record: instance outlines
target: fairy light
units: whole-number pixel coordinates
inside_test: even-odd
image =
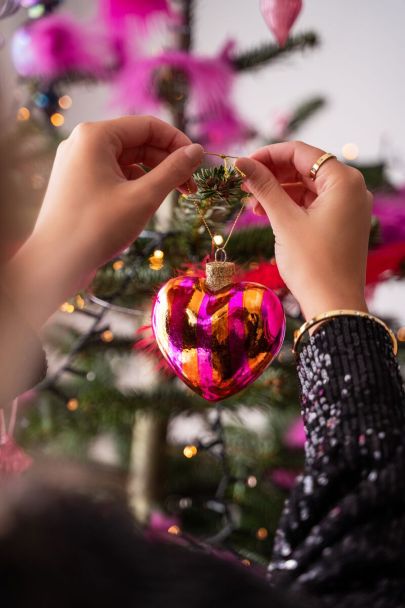
[[[252,475],[248,477],[246,481],[247,485],[251,488],[255,488],[257,485],[257,478],[253,475]]]
[[[183,454],[186,458],[190,459],[197,455],[198,451],[198,448],[194,445],[186,445],[183,450]]]
[[[101,333],[101,338],[103,342],[108,343],[113,341],[114,337],[114,335],[112,331],[108,329]]]
[[[176,536],[181,534],[181,530],[179,526],[177,525],[171,525],[167,530],[168,533],[172,535],[176,535]]]
[[[58,103],[61,109],[66,110],[70,109],[73,103],[72,98],[68,95],[64,95],[59,98]]]
[[[113,264],[112,266],[115,271],[118,271],[123,269],[125,265],[123,261],[121,260],[116,260]]]
[[[241,562],[244,566],[249,567],[251,566],[251,561],[248,559],[242,559]]]
[[[75,310],[75,309],[74,305],[68,302],[66,302],[62,304],[59,309],[62,313],[63,312],[70,314],[74,312]]]
[[[28,107],[23,106],[19,108],[17,112],[17,120],[21,122],[27,121],[30,119],[31,113]]]
[[[79,405],[79,401],[75,398],[70,398],[66,405],[66,406],[69,411],[75,411],[78,409]]]
[[[359,148],[356,143],[350,142],[345,144],[344,144],[342,148],[342,154],[345,159],[350,161],[351,160],[355,160],[359,155]]]
[[[64,124],[65,120],[64,116],[60,113],[58,112],[56,112],[52,114],[50,118],[50,121],[53,126],[58,127],[62,126]]]
[[[43,4],[38,4],[29,8],[27,12],[30,19],[37,19],[43,16],[45,12],[45,5]]]
[[[214,235],[213,240],[214,244],[219,247],[223,245],[224,241],[223,237],[221,235],[217,234],[218,235]]]
[[[256,533],[256,538],[261,541],[267,539],[268,535],[268,531],[266,528],[262,527],[258,529]]]
[[[403,342],[405,342],[405,326],[398,329],[397,334],[398,341]]]
[[[156,249],[153,253],[153,255],[149,257],[149,267],[153,270],[157,271],[162,269],[164,265],[164,253],[161,249]]]
[[[79,294],[77,294],[75,298],[75,303],[78,309],[83,309],[85,305],[85,301],[83,297]]]

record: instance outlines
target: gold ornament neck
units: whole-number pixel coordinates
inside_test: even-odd
[[[206,277],[205,284],[211,291],[215,292],[233,283],[233,278],[235,274],[235,264],[231,262],[221,261],[216,261],[206,263]]]

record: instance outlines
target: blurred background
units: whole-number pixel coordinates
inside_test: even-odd
[[[358,166],[375,195],[367,280],[368,300],[371,312],[383,317],[393,327],[403,347],[405,340],[405,128],[402,117],[405,91],[399,78],[405,51],[402,41],[405,6],[401,0],[382,3],[377,0],[301,1],[245,0],[149,0],[88,0],[6,0],[0,1],[2,114],[7,135],[19,151],[19,162],[13,174],[16,197],[14,220],[4,251],[11,256],[31,229],[45,189],[55,148],[79,122],[109,118],[125,113],[153,113],[177,125],[209,149],[230,154],[246,154],[262,144],[296,138],[333,152],[343,161]],[[249,563],[265,563],[271,552],[273,534],[284,499],[302,465],[304,434],[299,416],[297,379],[290,350],[293,330],[302,323],[299,308],[279,277],[273,256],[273,234],[268,224],[246,213],[229,245],[229,253],[240,266],[242,278],[266,283],[281,297],[288,319],[286,343],[276,361],[251,388],[213,408],[182,385],[166,367],[159,354],[150,327],[151,300],[159,287],[176,272],[201,272],[200,263],[211,249],[196,214],[180,207],[172,195],[159,217],[133,246],[99,272],[90,293],[82,293],[64,304],[44,332],[51,369],[43,384],[20,398],[16,438],[25,456],[21,469],[46,456],[82,460],[126,488],[136,517],[159,534],[180,534],[227,548]],[[214,231],[222,235],[238,210],[233,206],[209,215],[208,220]]]

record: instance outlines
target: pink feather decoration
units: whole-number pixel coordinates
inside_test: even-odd
[[[54,14],[35,21],[17,30],[12,41],[12,56],[17,71],[21,76],[28,77],[38,76],[50,79],[72,72],[77,72],[91,76],[102,77],[108,73],[118,61],[117,52],[111,40],[101,33],[87,26],[76,22],[68,16]]]
[[[200,57],[180,51],[167,51],[154,56],[140,56],[134,60],[129,59],[125,67],[121,72],[117,80],[117,84],[119,91],[119,104],[131,112],[157,112],[162,107],[163,103],[159,97],[155,84],[155,76],[161,69],[170,68],[184,72],[189,82],[190,100],[194,111],[199,115],[209,114],[216,106],[229,98],[234,79],[234,73],[227,54],[227,49],[218,56],[213,58]]]
[[[100,6],[101,14],[105,21],[114,27],[121,24],[129,17],[135,17],[145,22],[152,14],[161,13],[168,15],[172,14],[167,0],[100,0]]]
[[[219,104],[206,116],[199,121],[198,138],[204,145],[209,146],[214,149],[221,150],[232,144],[243,143],[252,133],[251,127],[238,116],[238,114],[229,102]]]
[[[284,47],[287,41],[290,31],[302,8],[302,0],[262,0],[260,5],[262,14],[266,23],[276,38],[280,47]]]

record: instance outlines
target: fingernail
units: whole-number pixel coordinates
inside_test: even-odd
[[[185,154],[193,163],[197,163],[201,161],[203,154],[203,147],[199,144],[195,143],[189,145],[184,148],[184,152]]]
[[[237,159],[235,165],[247,178],[254,172],[255,165],[255,162],[251,159],[244,157]]]

